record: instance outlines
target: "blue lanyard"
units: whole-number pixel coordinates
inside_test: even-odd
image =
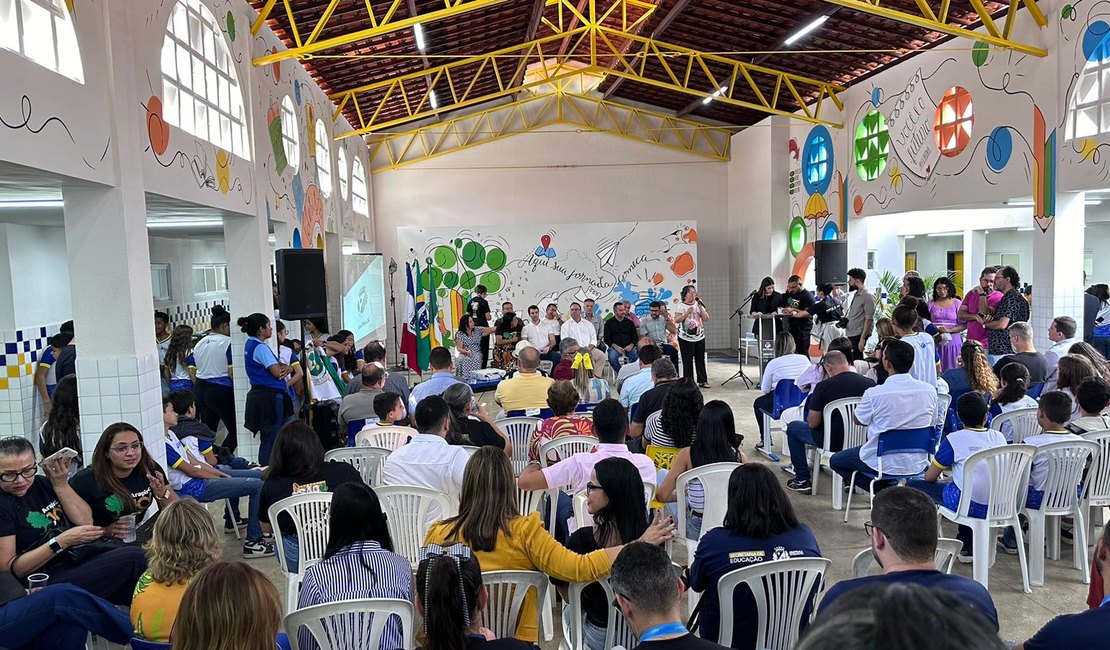
[[[640,636],[639,641],[641,644],[662,636],[678,634],[687,634],[689,630],[680,622],[675,622],[666,624],[655,626],[647,630]]]
[[[1107,605],[1107,603],[1110,603],[1110,594],[1109,594],[1101,601],[1100,606],[1100,608]]]

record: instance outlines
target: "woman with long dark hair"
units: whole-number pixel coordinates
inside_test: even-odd
[[[690,589],[703,593],[700,623],[701,636],[711,639],[718,638],[721,605],[717,592],[717,582],[727,573],[737,568],[733,558],[742,558],[743,566],[752,566],[766,561],[802,557],[820,557],[821,553],[813,532],[798,520],[791,502],[773,470],[761,463],[743,464],[732,472],[728,487],[728,506],[722,527],[708,531],[700,541],[690,571]],[[733,648],[754,650],[756,637],[756,607],[750,590],[737,589],[732,607],[734,616]]]
[[[67,447],[77,452],[71,468],[71,477],[83,464],[83,459],[80,429],[80,418],[76,375],[69,375],[58,382],[53,395],[52,407],[40,430],[40,454],[45,458]]]
[[[1088,343],[1080,341],[1073,344],[1068,350],[1068,354],[1076,354],[1087,358],[1095,369],[1097,374],[1103,379],[1110,380],[1110,361],[1091,345]],[[1048,389],[1049,385],[1044,388]]]
[[[673,319],[677,327],[683,377],[694,377],[696,367],[696,377],[698,385],[704,388],[708,387],[705,363],[705,325],[711,318],[704,305],[698,298],[698,293],[694,285],[685,285],[681,291],[681,302],[675,309]]]
[[[196,367],[196,379],[195,396],[198,419],[214,432],[222,421],[227,433],[221,445],[233,453],[237,447],[237,419],[232,378],[232,361],[230,331],[231,315],[222,305],[216,305],[211,309],[210,330],[193,348],[193,357]]]
[[[248,336],[244,350],[245,368],[251,387],[246,398],[244,421],[246,428],[260,436],[259,455],[259,465],[269,465],[269,456],[278,431],[292,416],[292,403],[286,391],[286,379],[292,372],[290,366],[281,363],[273,351],[265,342],[273,333],[271,321],[265,314],[253,313],[248,316],[239,318],[237,322],[242,332]]]
[[[521,339],[523,324],[514,311],[507,311],[495,324],[495,346],[489,366],[507,371],[514,370],[516,366],[516,362],[513,352],[516,345]]]
[[[186,325],[178,325],[174,330],[164,359],[162,372],[165,380],[169,382],[170,391],[185,389],[194,390],[195,362],[190,361],[193,348],[193,327]]]
[[[648,528],[647,511],[642,480],[636,467],[626,459],[611,457],[599,461],[595,466],[586,490],[586,507],[594,522],[594,526],[581,528],[570,536],[566,547],[580,554],[586,554],[606,547],[623,545],[637,540]],[[582,591],[582,603],[585,619],[583,625],[583,640],[588,650],[604,650],[609,603],[601,586],[592,583]],[[564,616],[569,615],[569,609],[564,609]]]
[[[703,396],[691,377],[684,377],[677,380],[664,397],[659,420],[661,430],[655,431],[646,428],[645,434],[651,444],[664,447],[681,448],[689,446],[695,434],[699,415],[703,407]]]
[[[1058,360],[1056,385],[1054,389],[1064,391],[1072,399],[1073,409],[1071,420],[1079,417],[1079,405],[1076,398],[1080,384],[1087,379],[1098,376],[1093,366],[1088,359],[1080,355],[1066,354]]]
[[[488,327],[478,326],[474,317],[470,314],[465,314],[460,318],[454,339],[459,355],[456,360],[456,377],[463,381],[467,381],[475,371],[481,369],[484,360],[482,352],[482,343],[489,335],[495,331],[495,327]]]
[[[359,377],[364,360],[357,358],[361,351],[356,352],[354,334],[348,330],[341,330],[327,340],[343,345],[343,351],[335,356],[335,360],[341,371],[342,380],[348,385],[355,379]],[[345,394],[346,390],[340,391]]]
[[[305,570],[298,599],[298,609],[320,604],[349,599],[382,598],[411,599],[411,566],[405,558],[393,552],[394,547],[379,498],[371,488],[360,482],[348,482],[334,488],[328,516],[329,535],[323,558],[320,562]],[[400,623],[395,617],[387,623],[379,644],[382,650],[390,650],[403,647]],[[299,632],[301,648],[315,650],[318,646],[307,630]]]
[[[782,294],[776,291],[775,280],[768,276],[763,278],[751,301],[749,313],[756,318],[751,332],[758,337],[760,333],[759,316],[774,316],[784,303]]]
[[[999,373],[999,389],[994,396],[991,411],[993,415],[1004,413],[1021,408],[1033,408],[1038,406],[1037,400],[1027,395],[1030,385],[1030,375],[1028,369],[1023,364],[1011,362],[1003,366]],[[1013,438],[1012,425],[1008,423],[1003,423],[1001,431],[1009,443]]]

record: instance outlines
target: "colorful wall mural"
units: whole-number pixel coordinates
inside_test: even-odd
[[[559,226],[557,230],[540,226],[452,228],[398,227],[398,248],[414,268],[420,267],[421,283],[435,297],[434,330],[434,345],[453,345],[451,338],[476,285],[483,284],[489,290],[491,307],[497,311],[503,301],[512,301],[517,312],[522,314],[530,304],[558,303],[561,312],[568,314],[570,302],[594,298],[603,317],[611,313],[613,303],[619,300],[630,300],[637,315],[647,314],[650,302],[660,300],[670,305],[678,303],[681,287],[697,281],[697,222],[687,220],[670,222],[592,223]]]

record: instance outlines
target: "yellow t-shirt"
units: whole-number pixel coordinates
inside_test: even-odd
[[[500,381],[495,393],[495,400],[506,412],[516,410],[547,408],[547,390],[553,384],[553,380],[538,373],[530,374],[519,373],[511,379]]]
[[[137,583],[133,596],[130,612],[135,638],[157,642],[169,642],[171,633],[179,607],[188,583],[168,585],[154,581],[149,572],[144,572]]]

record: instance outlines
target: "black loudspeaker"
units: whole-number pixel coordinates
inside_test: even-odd
[[[323,249],[280,249],[275,252],[278,289],[278,308],[282,319],[299,319],[317,317],[325,317],[327,313],[327,297]]]
[[[829,283],[837,285],[847,285],[847,240],[837,239],[839,240],[821,240],[814,243],[814,254],[816,267],[815,272],[817,285]]]

